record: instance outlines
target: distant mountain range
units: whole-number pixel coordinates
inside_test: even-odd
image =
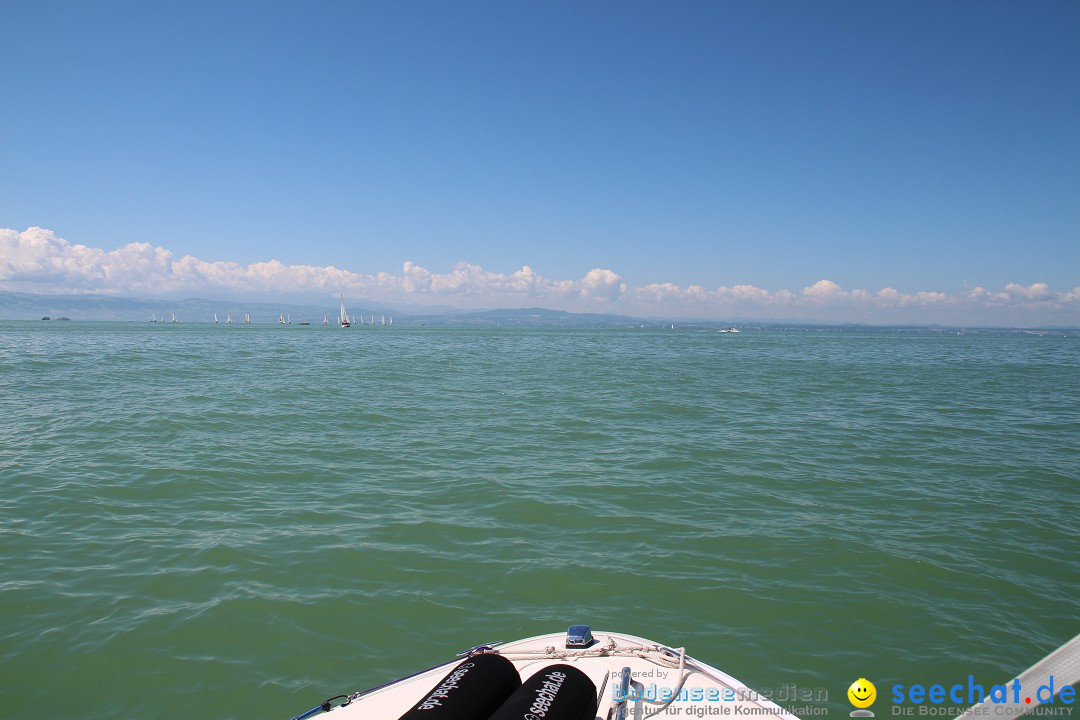
[[[216,312],[220,323],[231,313],[233,322],[242,322],[245,313],[251,313],[253,321],[258,324],[276,323],[281,314],[295,322],[321,323],[324,315],[337,322],[338,303],[319,305],[282,302],[242,302],[235,300],[209,300],[202,298],[171,300],[124,298],[108,295],[38,295],[0,291],[0,320],[39,320],[43,317],[70,317],[72,321],[149,321],[151,317],[171,318],[174,312],[179,323],[212,323]],[[349,308],[350,315],[381,323],[383,317],[394,317],[394,324],[463,327],[620,327],[658,324],[641,318],[590,313],[576,313],[538,308],[465,312],[437,308],[428,313],[398,312],[379,305],[358,303]]]
[[[276,324],[281,314],[294,322],[321,323],[324,314],[335,323],[339,307],[335,301],[322,305],[215,300],[196,298],[177,300],[129,298],[94,294],[68,295],[49,295],[0,291],[0,320],[39,320],[44,317],[56,319],[63,317],[76,321],[118,321],[145,322],[154,317],[167,320],[174,313],[180,323],[212,323],[215,312],[222,323],[230,312],[235,323],[242,322],[245,313],[250,313],[256,324]],[[645,318],[611,314],[577,313],[539,308],[458,311],[443,307],[424,309],[412,305],[407,313],[362,300],[349,306],[350,314],[380,323],[384,316],[399,325],[449,327],[605,328],[635,328],[720,329],[733,324],[729,322],[673,318]],[[791,330],[821,332],[953,333],[960,332],[1080,335],[1080,327],[1014,328],[962,328],[943,326],[889,326],[854,324],[830,324],[766,321],[746,321],[736,324],[745,329]]]
[[[323,305],[304,305],[285,303],[250,303],[233,300],[213,300],[197,298],[178,300],[142,299],[90,294],[78,295],[43,295],[0,291],[0,319],[39,319],[46,316],[53,317],[66,316],[74,320],[150,321],[152,314],[158,318],[169,318],[174,312],[180,322],[212,322],[215,312],[223,323],[230,312],[234,321],[241,322],[245,313],[250,313],[256,323],[276,323],[280,314],[291,316],[293,322],[320,322],[325,314],[335,321],[338,314],[338,304],[333,302]],[[367,307],[358,307],[349,311],[379,317],[386,309]]]
[[[280,315],[288,316],[294,322],[321,322],[324,315],[336,322],[338,307],[334,301],[324,305],[235,301],[194,298],[175,300],[132,298],[93,294],[71,295],[50,295],[0,291],[0,319],[19,320],[38,320],[44,317],[89,321],[148,321],[152,318],[170,318],[174,312],[179,322],[212,323],[215,312],[222,323],[230,313],[236,322],[240,322],[245,313],[250,313],[254,322],[260,324],[276,323]],[[384,306],[360,301],[349,306],[350,315],[379,323],[386,317],[393,316],[395,323],[414,325],[457,326],[572,327],[617,327],[656,322],[614,315],[576,313],[538,308],[471,312],[452,311],[439,307],[426,313],[394,311]]]
[[[324,315],[336,323],[339,307],[335,301],[322,306],[287,303],[246,302],[197,298],[174,300],[131,298],[92,294],[74,295],[49,295],[0,291],[0,319],[17,320],[39,320],[45,317],[87,321],[149,321],[152,317],[169,319],[174,312],[179,322],[211,323],[216,313],[222,323],[230,313],[235,322],[241,322],[245,313],[250,313],[256,324],[276,323],[282,314],[294,322],[320,323]],[[348,307],[351,316],[380,323],[384,317],[393,317],[395,323],[414,325],[457,326],[572,327],[620,327],[647,322],[639,319],[613,315],[575,313],[537,308],[514,310],[495,310],[475,312],[455,312],[439,307],[427,313],[400,313],[380,305],[360,303]]]

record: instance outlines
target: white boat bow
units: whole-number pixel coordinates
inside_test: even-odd
[[[297,720],[330,711],[335,719],[397,720],[404,717],[484,719],[519,717],[531,720],[562,720],[639,720],[734,715],[777,720],[794,720],[798,718],[724,672],[686,654],[683,648],[672,648],[634,635],[595,631],[587,647],[569,647],[567,633],[541,635],[507,643],[494,643],[473,648],[457,659],[373,689],[334,699],[292,719]],[[595,702],[566,711],[507,713],[519,692],[507,699],[494,714],[489,710],[479,714],[452,707],[448,715],[432,697],[443,697],[448,683],[456,688],[463,664],[480,655],[498,655],[513,664],[524,691],[531,681],[538,688],[551,686],[550,675],[560,676],[558,667],[567,665],[582,672],[592,684]],[[542,675],[550,667],[549,676]]]

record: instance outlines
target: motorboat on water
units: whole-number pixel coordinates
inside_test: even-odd
[[[636,636],[611,632],[592,631],[588,626],[574,625],[565,633],[546,634],[507,643],[487,643],[459,653],[459,658],[366,691],[337,696],[292,719],[299,720],[330,712],[336,720],[641,720],[653,717],[667,719],[725,714],[750,715],[767,720],[798,720],[795,716],[727,674],[686,654],[685,648],[673,648]]]

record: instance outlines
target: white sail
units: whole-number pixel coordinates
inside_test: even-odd
[[[217,324],[219,323],[217,313],[214,313],[214,323]]]
[[[346,307],[343,299],[343,295],[339,294],[340,301],[339,320],[341,327],[349,327],[350,324]]]
[[[232,324],[233,322],[232,318],[231,317],[231,313],[229,313],[228,315],[227,313],[227,318],[226,323],[228,324]]]
[[[324,325],[328,325],[328,318],[327,314],[324,314],[324,318],[322,324]]]

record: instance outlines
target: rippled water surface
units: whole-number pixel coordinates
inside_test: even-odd
[[[898,682],[1004,681],[1080,630],[1080,348],[1077,338],[632,330],[575,331],[178,325],[0,322],[0,700],[8,716],[288,718],[339,692],[359,690],[439,662],[471,644],[561,630],[576,621],[677,645],[761,689],[791,684],[829,690],[831,714],[846,717],[845,689],[857,677],[872,678],[881,690]]]

